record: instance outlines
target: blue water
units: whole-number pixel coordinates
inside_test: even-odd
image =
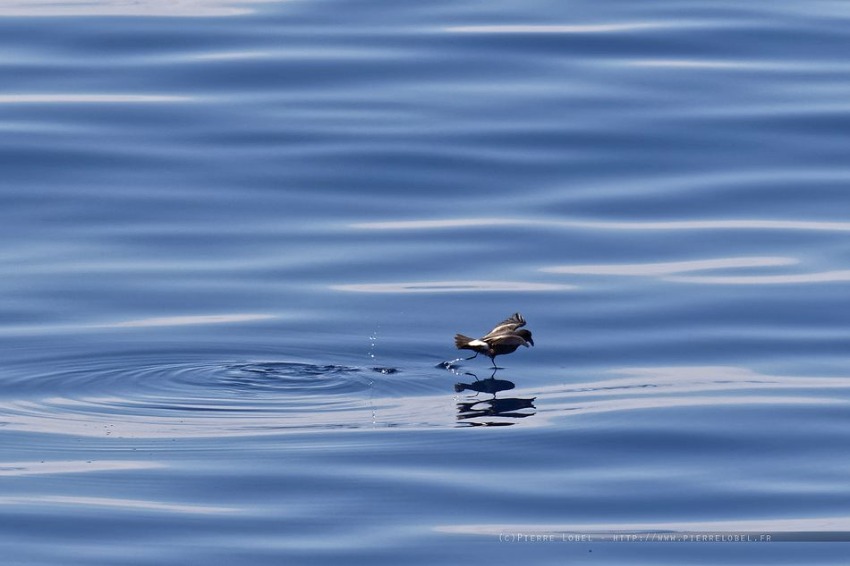
[[[847,301],[850,278],[850,62],[850,5],[838,1],[778,2],[335,1],[39,2],[0,2],[0,541],[4,564],[428,564],[478,560],[493,564],[846,563],[846,542],[806,542],[850,532],[850,384]],[[492,382],[488,359],[460,360],[452,339],[456,332],[478,336],[515,311],[524,313],[536,345],[501,358]],[[563,533],[770,532],[771,543],[563,541]]]

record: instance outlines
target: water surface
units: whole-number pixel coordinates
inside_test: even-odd
[[[9,564],[277,564],[294,561],[432,564],[477,555],[492,563],[844,563],[850,523],[846,441],[850,402],[845,305],[850,274],[847,142],[849,9],[841,2],[777,2],[762,6],[709,2],[352,2],[143,1],[139,2],[0,2],[0,447],[0,538]],[[537,345],[500,359],[494,375],[487,359],[461,360],[451,341],[455,332],[479,336],[516,310],[524,313]],[[619,533],[753,533],[757,542],[678,542],[614,540]],[[611,539],[563,540],[563,533],[601,534]]]

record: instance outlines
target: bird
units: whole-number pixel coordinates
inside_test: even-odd
[[[499,355],[509,354],[515,351],[521,346],[529,347],[534,345],[531,331],[520,327],[526,326],[526,322],[522,315],[518,312],[497,325],[486,335],[478,339],[474,339],[462,334],[455,334],[455,346],[459,349],[468,349],[477,353],[466,360],[474,359],[480,353],[487,355],[496,368],[495,357]]]

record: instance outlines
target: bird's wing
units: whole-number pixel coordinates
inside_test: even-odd
[[[519,313],[515,313],[515,314],[501,322],[488,333],[484,338],[495,336],[501,334],[512,332],[521,327],[525,326],[526,322],[522,315]]]
[[[519,335],[511,332],[503,333],[486,337],[486,342],[494,349],[500,346],[516,346],[514,347],[524,346],[528,347],[529,343]]]

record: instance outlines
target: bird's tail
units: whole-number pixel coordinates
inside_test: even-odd
[[[459,349],[466,349],[475,350],[475,348],[469,345],[473,340],[473,339],[467,336],[460,334],[456,334],[455,339],[454,337],[456,348]]]

